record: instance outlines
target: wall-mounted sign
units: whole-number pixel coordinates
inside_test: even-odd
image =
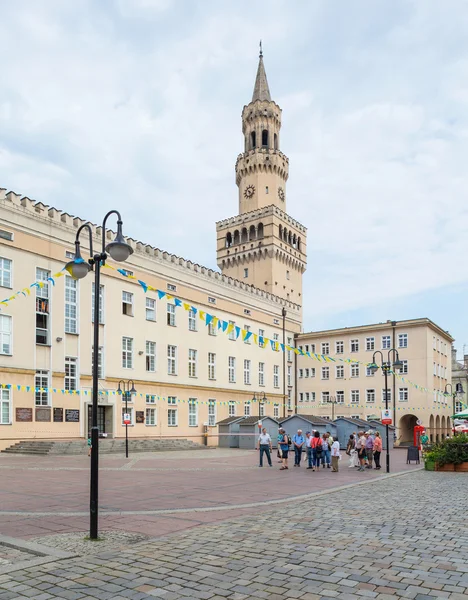
[[[63,422],[63,408],[54,408],[53,411],[53,421],[56,422]]]
[[[16,421],[19,422],[32,422],[33,418],[33,412],[32,408],[16,408]]]
[[[141,423],[142,425],[145,421],[145,412],[143,411],[136,411],[136,423]]]
[[[66,409],[65,412],[65,422],[79,422],[80,420],[80,413],[79,409]]]
[[[51,420],[51,408],[49,407],[36,407],[36,411],[35,418],[36,422],[50,422]]]

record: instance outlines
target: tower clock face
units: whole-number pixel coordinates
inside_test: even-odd
[[[244,197],[247,199],[249,199],[253,197],[255,192],[255,187],[252,185],[248,185],[245,189],[244,193]]]
[[[280,200],[283,201],[284,201],[285,197],[285,193],[283,188],[281,187],[279,187],[278,190],[278,195]]]

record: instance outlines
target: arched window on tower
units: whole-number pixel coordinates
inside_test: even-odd
[[[287,240],[290,245],[292,245],[292,234],[290,230],[288,233],[288,240]]]
[[[246,228],[243,228],[241,234],[241,242],[243,243],[248,241],[248,233]]]
[[[288,240],[288,233],[286,228],[284,228],[283,233],[283,238],[286,243]]]
[[[276,133],[274,135],[274,149],[277,150],[278,150],[278,137]]]
[[[254,131],[252,131],[250,135],[251,143],[251,148],[252,150],[256,148],[256,132]]]
[[[268,148],[268,130],[263,130],[262,133],[262,147],[264,148]]]
[[[232,246],[232,236],[231,232],[228,232],[226,236],[226,247],[228,248]]]
[[[235,230],[234,232],[233,241],[234,245],[236,245],[240,243],[240,235],[238,230]]]
[[[254,225],[251,225],[249,231],[249,241],[252,241],[256,239],[256,230]]]
[[[293,235],[292,244],[294,248],[297,248],[297,239],[296,234]]]
[[[297,247],[300,252],[301,250],[301,239],[299,236],[297,242]]]
[[[259,239],[263,239],[264,235],[264,228],[263,223],[259,223],[257,229],[257,238]]]
[[[283,237],[283,230],[282,225],[279,225],[279,238],[282,239]]]

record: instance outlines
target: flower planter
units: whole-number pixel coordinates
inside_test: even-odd
[[[432,471],[436,470],[435,469],[435,462],[431,461],[425,461],[425,470]]]
[[[455,471],[455,465],[453,464],[445,464],[443,465],[437,464],[435,465],[435,469],[436,471],[447,472],[451,472]]]
[[[455,471],[458,472],[468,472],[468,462],[463,462],[463,463],[455,465]]]

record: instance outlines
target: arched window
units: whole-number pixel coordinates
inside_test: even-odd
[[[251,149],[255,149],[256,147],[256,132],[254,131],[252,131],[250,135],[251,139]]]
[[[277,150],[278,150],[278,137],[276,133],[274,135],[274,149]]]
[[[292,240],[292,244],[294,248],[297,248],[297,239],[295,234],[294,233]]]
[[[241,242],[247,242],[248,240],[248,233],[246,228],[243,228],[241,234]]]
[[[301,239],[299,236],[297,242],[297,247],[300,252],[301,250]]]
[[[231,232],[228,232],[226,236],[226,247],[228,248],[232,246],[232,236]]]
[[[279,236],[281,240],[283,237],[283,229],[281,225],[279,225]]]
[[[262,133],[262,147],[264,148],[268,148],[268,130],[263,130]]]
[[[286,243],[288,238],[288,233],[286,228],[284,228],[283,233],[283,238]]]
[[[251,241],[256,239],[256,230],[254,225],[251,225],[249,229],[249,240]]]
[[[257,238],[259,239],[263,239],[264,235],[264,228],[263,223],[259,223],[257,229]]]
[[[234,232],[233,241],[234,245],[236,245],[240,243],[240,235],[238,230],[235,230]]]
[[[292,234],[290,230],[288,233],[288,240],[287,240],[290,245],[292,245]]]

